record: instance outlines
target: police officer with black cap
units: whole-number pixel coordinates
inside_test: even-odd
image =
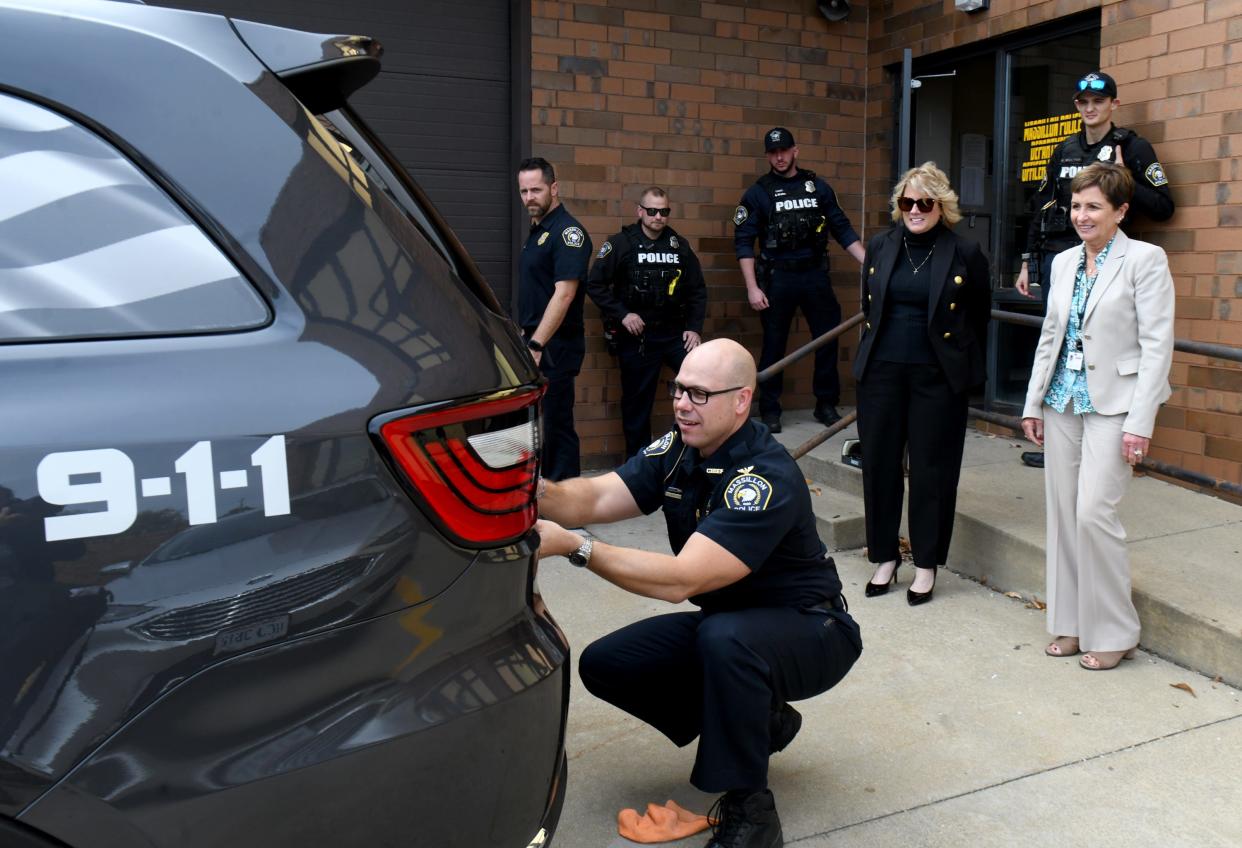
[[[540,495],[540,556],[559,555],[632,593],[673,603],[691,600],[700,610],[665,614],[633,623],[594,642],[582,652],[578,672],[589,691],[658,729],[679,747],[699,739],[691,783],[704,792],[724,792],[711,816],[718,822],[707,848],[768,848],[783,845],[780,821],[767,782],[769,756],[789,744],[801,726],[801,716],[788,702],[818,695],[841,681],[862,651],[859,628],[847,612],[836,567],[818,536],[806,481],[795,462],[764,426],[749,419],[757,369],[750,354],[732,339],[715,339],[690,351],[670,388],[677,426],[611,474],[547,484]],[[563,527],[623,520],[660,509],[664,512],[673,555],[621,547],[583,538]]]
[[[826,249],[830,235],[861,264],[865,256],[862,244],[828,184],[810,171],[797,168],[798,149],[790,130],[777,126],[764,135],[765,149],[771,170],[746,191],[734,214],[736,254],[747,289],[749,304],[760,313],[764,336],[759,368],[766,368],[785,356],[790,326],[796,309],[801,309],[814,336],[823,335],[841,322],[841,309],[831,286]],[[841,387],[837,370],[838,342],[834,341],[816,350],[813,385],[816,402],[814,417],[828,427],[841,418],[836,409]],[[760,385],[759,411],[763,420],[773,432],[780,432],[782,375],[778,374]],[[753,246],[759,240],[758,260]]]
[[[543,401],[543,421],[542,474],[553,481],[577,476],[580,471],[580,445],[573,418],[575,380],[585,356],[583,313],[584,289],[579,285],[586,277],[592,246],[591,238],[561,202],[553,167],[544,158],[536,157],[521,161],[517,176],[520,197],[531,217],[530,232],[520,254],[518,322],[535,361],[549,381]]]
[[[706,290],[699,260],[686,241],[669,226],[671,208],[667,191],[654,185],[642,193],[636,210],[638,219],[602,244],[587,279],[587,292],[600,309],[610,350],[619,358],[622,390],[621,409],[627,459],[652,441],[650,419],[661,367],[666,364],[676,373],[689,350],[700,344],[706,305]]]
[[[1034,214],[1028,232],[1028,249],[1014,287],[1022,296],[1033,297],[1031,285],[1038,282],[1044,310],[1049,296],[1052,260],[1058,252],[1081,244],[1070,218],[1071,182],[1082,169],[1097,161],[1112,162],[1128,168],[1134,178],[1135,188],[1129,211],[1157,222],[1168,220],[1175,211],[1165,172],[1150,143],[1132,130],[1115,126],[1111,120],[1120,103],[1116,83],[1110,75],[1097,71],[1086,75],[1075,84],[1074,104],[1082,119],[1082,127],[1078,133],[1063,140],[1053,151],[1047,164],[1045,176],[1033,200]],[[1022,462],[1034,467],[1043,467],[1042,451],[1022,452]]]

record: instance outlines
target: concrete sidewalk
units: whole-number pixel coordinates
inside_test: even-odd
[[[806,720],[792,746],[772,759],[770,782],[781,814],[787,845],[818,846],[1190,846],[1242,846],[1242,781],[1236,776],[1242,744],[1242,696],[1232,687],[1145,652],[1111,673],[1082,671],[1075,660],[1045,657],[1044,613],[971,579],[942,570],[933,603],[910,609],[903,598],[910,576],[904,569],[896,592],[868,600],[861,591],[872,570],[858,549],[834,554],[865,642],[864,653],[850,675],[836,689],[798,705]],[[704,813],[714,799],[687,785],[695,748],[676,749],[663,736],[584,691],[575,672],[567,744],[570,766],[567,800],[555,843],[560,848],[615,848],[632,845],[615,834],[618,810],[671,799]],[[1042,540],[1042,473],[1019,465],[1009,441],[973,435],[963,484],[963,507],[1022,517],[1008,544],[980,555],[963,525],[985,519],[968,513],[958,519],[962,556],[988,566],[991,586],[1009,580],[1006,560],[1028,557]],[[669,605],[630,595],[555,558],[541,564],[539,585],[576,653],[595,638],[642,617],[674,610]],[[1166,492],[1152,513],[1123,513],[1134,546],[1180,538],[1191,549],[1203,537],[1242,540],[1241,509],[1150,480],[1134,481],[1157,484],[1193,499],[1188,507]],[[861,502],[823,481],[839,448],[828,445],[804,466],[822,471],[812,488],[824,526],[846,535]],[[588,530],[609,543],[668,551],[663,520],[657,515]],[[1223,608],[1239,596],[1223,582],[1234,561],[1203,562],[1202,594]],[[785,442],[796,444],[815,431],[787,414]],[[1183,564],[1188,580],[1163,594],[1193,599],[1194,568]],[[984,478],[1010,484],[1032,476],[1031,488],[982,490]],[[701,834],[671,845],[703,846],[708,838]],[[1042,577],[1020,593],[1042,593]],[[1141,609],[1148,641],[1150,611]]]
[[[864,600],[861,587],[872,571],[857,551],[834,555],[866,645],[857,666],[840,686],[798,706],[806,720],[792,746],[773,757],[769,781],[779,805],[787,846],[1025,846],[1029,848],[1114,845],[1209,848],[1242,845],[1242,783],[1237,772],[1242,743],[1242,701],[1237,690],[1145,653],[1112,672],[1087,672],[1070,659],[1046,658],[1043,614],[973,581],[942,571],[933,603],[910,609],[902,591]],[[616,848],[633,845],[616,834],[616,812],[670,799],[704,814],[714,799],[688,786],[694,748],[677,749],[660,734],[587,693],[574,674],[567,744],[570,766],[566,805],[554,844],[560,848]],[[632,596],[556,558],[542,563],[539,582],[549,606],[579,653],[591,640],[634,620],[674,609],[666,604]],[[590,530],[608,542],[667,551],[662,520],[659,515]],[[702,834],[671,845],[703,846]]]

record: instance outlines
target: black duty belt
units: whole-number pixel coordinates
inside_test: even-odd
[[[817,269],[826,267],[826,257],[810,257],[802,259],[776,259],[766,260],[766,264],[775,270],[788,271],[803,271]]]
[[[822,609],[827,611],[848,612],[848,605],[843,594],[839,594],[831,598],[823,601],[813,606],[814,609]]]

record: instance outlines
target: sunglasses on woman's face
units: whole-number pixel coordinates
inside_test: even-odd
[[[932,198],[924,198],[914,199],[902,196],[897,199],[897,206],[903,212],[910,212],[916,205],[922,213],[929,213],[934,208],[936,201]]]

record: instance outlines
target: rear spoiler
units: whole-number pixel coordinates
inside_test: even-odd
[[[272,70],[311,112],[318,115],[343,107],[350,95],[372,80],[380,71],[381,44],[373,38],[362,36],[316,34],[232,18],[232,23],[240,38],[267,67]]]

